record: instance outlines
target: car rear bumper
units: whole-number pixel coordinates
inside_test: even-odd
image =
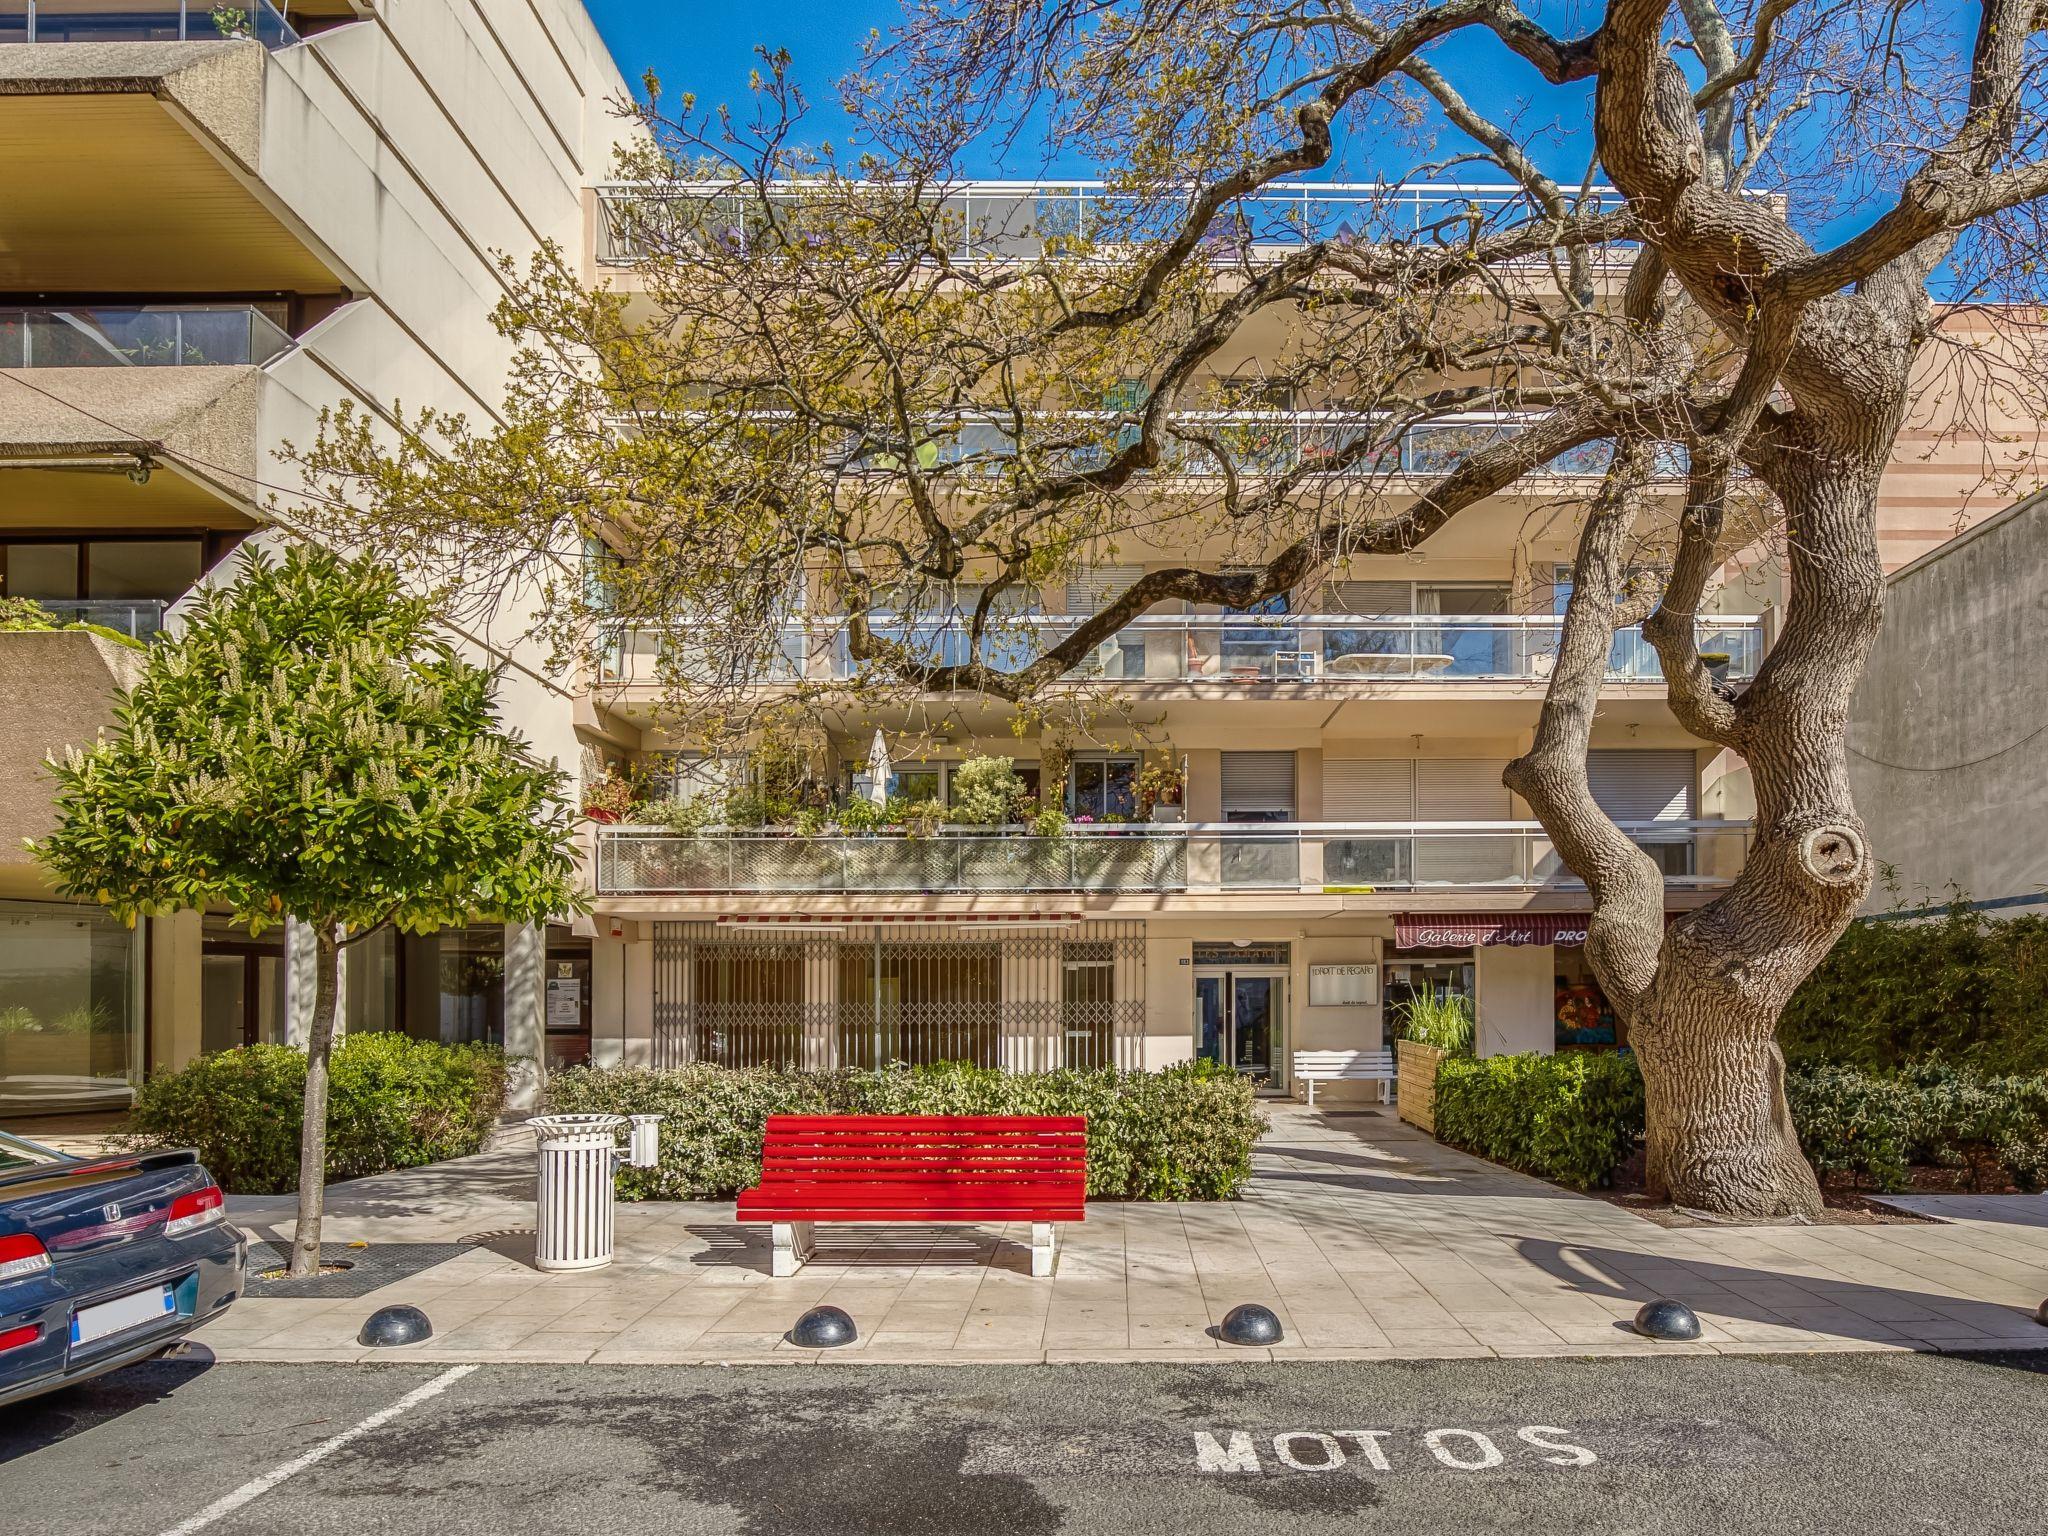
[[[46,1275],[0,1287],[0,1334],[32,1323],[41,1329],[37,1342],[0,1354],[0,1406],[31,1397],[150,1357],[225,1310],[243,1293],[247,1256],[247,1236],[231,1223],[223,1223],[179,1238],[151,1238],[146,1263],[134,1244],[58,1265]],[[172,1286],[177,1310],[157,1320],[96,1340],[73,1345],[70,1321],[77,1310],[160,1285]]]

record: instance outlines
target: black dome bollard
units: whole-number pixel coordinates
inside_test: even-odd
[[[1636,1313],[1633,1323],[1634,1330],[1643,1336],[1660,1341],[1681,1342],[1698,1340],[1701,1336],[1701,1326],[1695,1313],[1684,1303],[1660,1298],[1646,1303]]]
[[[789,1341],[799,1347],[821,1349],[845,1346],[855,1342],[858,1334],[853,1321],[846,1312],[835,1306],[821,1305],[808,1311],[801,1316],[788,1335]]]
[[[1273,1345],[1281,1342],[1284,1336],[1282,1325],[1274,1312],[1262,1305],[1249,1303],[1236,1306],[1226,1314],[1218,1328],[1219,1335],[1225,1342],[1245,1346]]]
[[[2034,1316],[2036,1323],[2048,1328],[2048,1299],[2044,1299]]]
[[[427,1315],[417,1307],[401,1304],[384,1307],[371,1314],[364,1324],[358,1336],[358,1343],[372,1347],[398,1347],[423,1342],[432,1336],[433,1330]]]

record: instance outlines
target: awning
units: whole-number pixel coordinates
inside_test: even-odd
[[[1530,945],[1583,946],[1591,913],[1581,912],[1486,913],[1438,913],[1396,915],[1396,944],[1398,949],[1457,949],[1495,945]]]
[[[1085,921],[1085,914],[1078,912],[1028,913],[973,912],[969,913],[887,913],[813,914],[771,913],[723,914],[715,918],[719,926],[743,925],[769,927],[830,928],[925,925],[940,924],[982,926],[1065,926]]]

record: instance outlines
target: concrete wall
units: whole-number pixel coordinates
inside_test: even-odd
[[[0,634],[0,745],[0,896],[42,897],[48,893],[24,839],[44,837],[54,826],[53,787],[45,759],[62,756],[68,747],[90,748],[102,729],[112,725],[115,692],[130,685],[141,669],[142,653],[85,631]]]
[[[2038,896],[2048,888],[2048,781],[2040,732],[2048,714],[2048,499],[2036,498],[2015,507],[1899,571],[1889,583],[1885,624],[1853,704],[1849,728],[1849,772],[1857,806],[1869,827],[1874,856],[1897,871],[1900,902],[1913,907],[1945,901],[1951,883],[1978,902]],[[1869,903],[1877,911],[1895,904],[1882,882]]]

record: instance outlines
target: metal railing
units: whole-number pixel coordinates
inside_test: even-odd
[[[292,337],[261,311],[250,306],[168,305],[130,306],[0,306],[0,369],[44,368],[264,365],[295,345]]]
[[[298,43],[302,38],[268,0],[237,0],[231,4],[218,4],[211,0],[0,0],[0,43],[135,42],[254,40],[273,50]]]
[[[1347,891],[1579,887],[1538,823],[1531,822],[1077,825],[1050,839],[1021,829],[942,828],[929,835],[801,835],[762,830],[712,830],[691,835],[638,826],[596,828],[596,890],[601,897],[703,893],[786,894],[1097,892],[1136,894],[1224,890]],[[1746,850],[1751,826],[1732,821],[1658,821],[1622,824],[1624,833],[1656,859],[1670,885],[1718,885],[1735,876]]]
[[[158,599],[66,599],[34,598],[35,605],[64,622],[85,623],[113,630],[139,640],[148,640],[162,629],[169,601]]]
[[[1297,180],[1276,183],[1236,200],[1213,219],[1204,240],[1216,260],[1321,240],[1407,238],[1434,235],[1462,243],[1477,220],[1484,225],[1543,216],[1525,189],[1506,183],[1323,183]],[[1101,181],[978,181],[924,191],[952,259],[1005,261],[1162,239],[1176,231],[1186,209],[1171,196],[1120,191]],[[595,187],[600,213],[596,258],[604,265],[626,265],[650,248],[691,243],[735,251],[786,238],[800,206],[862,194],[862,183],[778,183],[766,195],[716,182],[608,183]],[[1590,213],[1622,207],[1621,195],[1603,185],[1573,201]],[[903,195],[883,182],[876,193]]]
[[[1068,679],[1074,683],[1207,685],[1516,682],[1546,681],[1555,663],[1562,621],[1554,616],[1384,615],[1306,614],[1142,615],[1104,641]],[[856,674],[844,630],[822,620],[784,625],[749,662],[745,682],[765,685],[849,680]],[[600,680],[627,684],[671,677],[710,682],[716,669],[655,628],[625,628],[609,643]],[[961,665],[973,660],[972,639],[965,616],[909,622],[879,614],[871,622],[876,633],[930,664]],[[1696,628],[1701,653],[1728,658],[1712,665],[1728,682],[1752,679],[1764,650],[1764,625],[1756,615],[1703,616]],[[983,637],[983,659],[1008,670],[1027,663],[1078,622],[1067,616],[1006,616]],[[1637,626],[1615,634],[1607,675],[1614,682],[1661,682],[1660,660]]]

